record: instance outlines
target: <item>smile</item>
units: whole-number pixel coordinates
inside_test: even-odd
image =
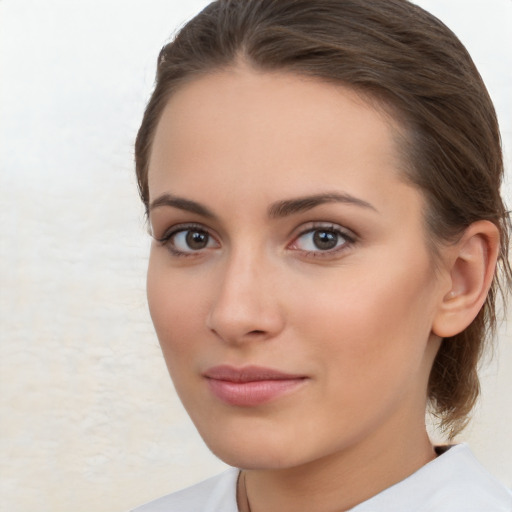
[[[218,399],[232,406],[247,407],[254,407],[271,401],[296,390],[303,385],[307,377],[300,375],[289,374],[273,369],[254,366],[249,366],[238,369],[227,365],[223,365],[210,368],[203,374],[207,380],[209,389]]]

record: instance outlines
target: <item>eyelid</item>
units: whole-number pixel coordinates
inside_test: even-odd
[[[286,245],[287,249],[313,257],[332,257],[351,248],[359,240],[359,236],[353,231],[339,224],[326,221],[312,221],[301,225],[294,230],[295,234],[291,233],[292,241]],[[162,236],[158,237],[153,233],[151,234],[155,241],[164,246],[175,256],[199,256],[212,247],[206,247],[202,249],[186,251],[182,251],[174,247],[170,242],[171,238],[181,232],[191,230],[195,230],[206,233],[215,243],[220,248],[219,237],[211,229],[200,223],[194,222],[185,222],[173,225],[165,230]],[[322,230],[329,231],[339,234],[346,242],[331,249],[321,249],[311,250],[301,249],[294,246],[299,238],[309,233]]]
[[[211,248],[205,247],[204,249],[187,251],[182,251],[173,247],[170,242],[173,236],[185,231],[196,231],[205,233],[220,247],[220,243],[217,236],[212,231],[212,230],[199,223],[192,222],[176,224],[168,228],[160,238],[152,235],[156,242],[168,248],[169,251],[175,256],[199,256],[206,250]]]
[[[355,242],[359,237],[359,236],[355,231],[335,222],[329,221],[311,221],[302,224],[298,227],[293,230],[290,236],[294,239],[309,232],[317,230],[335,231],[340,233],[347,238]]]
[[[348,228],[332,222],[314,221],[301,226],[298,229],[292,240],[287,246],[288,249],[316,257],[332,257],[337,254],[345,251],[358,242],[358,235]],[[325,250],[318,249],[310,251],[292,247],[297,241],[297,240],[303,236],[310,233],[321,230],[330,231],[337,233],[347,241],[336,248]]]
[[[213,236],[210,229],[199,223],[191,222],[186,222],[182,223],[175,224],[166,229],[162,236],[158,237],[153,233],[151,234],[154,239],[158,242],[164,243],[170,239],[174,235],[179,232],[189,230],[194,230],[201,231]]]

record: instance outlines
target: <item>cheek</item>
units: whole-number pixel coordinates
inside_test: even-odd
[[[298,330],[309,333],[308,337],[317,341],[308,348],[319,357],[321,351],[329,356],[327,362],[331,366],[331,360],[347,374],[354,376],[358,381],[364,379],[385,381],[397,371],[409,371],[420,363],[429,337],[432,319],[430,273],[423,261],[413,265],[388,267],[385,272],[370,272],[371,266],[365,266],[366,274],[360,275],[353,269],[341,269],[337,274],[315,285],[315,300],[297,300],[298,296],[311,298],[311,293],[305,294],[306,290],[311,288],[311,283],[303,283],[304,293],[296,293],[295,298],[295,316]]]
[[[147,293],[149,309],[154,326],[168,366],[179,357],[186,357],[193,347],[195,340],[199,339],[198,334],[204,324],[201,305],[204,301],[201,292],[202,287],[197,287],[179,272],[173,272],[165,263],[165,258],[151,252],[147,277]]]

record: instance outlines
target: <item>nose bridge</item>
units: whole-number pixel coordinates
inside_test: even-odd
[[[221,269],[216,293],[211,303],[208,321],[208,327],[220,337],[226,341],[242,341],[254,337],[255,333],[262,337],[269,337],[275,335],[281,329],[282,321],[275,295],[272,291],[272,264],[262,249],[250,244],[241,244],[232,248],[226,256]]]

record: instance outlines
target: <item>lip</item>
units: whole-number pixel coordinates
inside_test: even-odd
[[[208,369],[203,375],[206,379],[210,390],[218,399],[230,405],[244,407],[252,407],[266,403],[288,394],[300,388],[308,378],[303,375],[285,373],[279,370],[257,366],[246,366],[238,368],[227,365],[220,365]]]

